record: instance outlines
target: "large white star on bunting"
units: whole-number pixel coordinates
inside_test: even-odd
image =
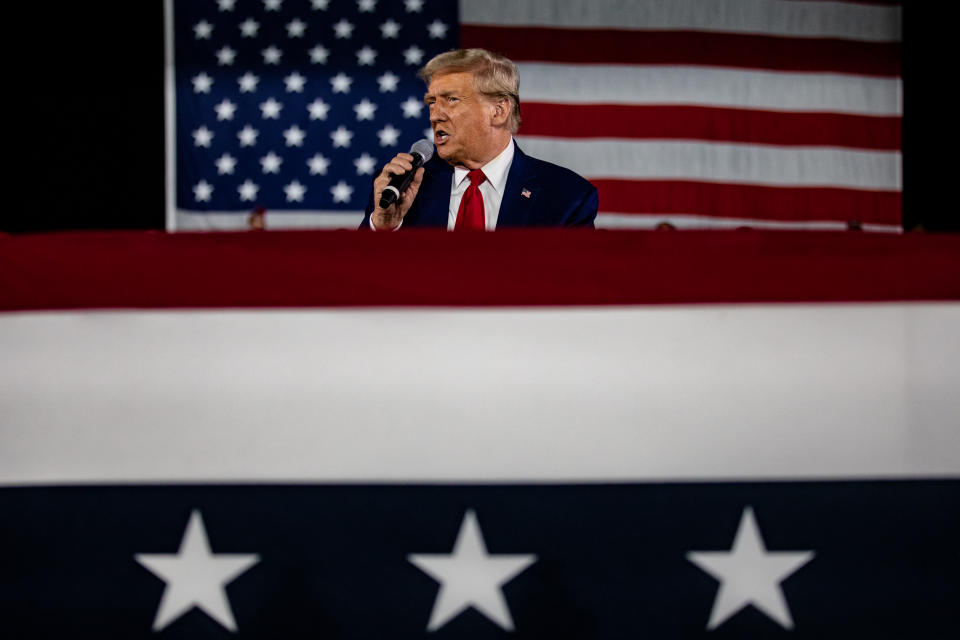
[[[488,554],[475,512],[469,509],[465,515],[451,554],[409,554],[408,560],[441,584],[427,628],[428,631],[435,631],[471,606],[506,630],[513,630],[514,626],[501,587],[537,560],[535,554]]]
[[[815,555],[813,551],[775,552],[766,551],[752,508],[748,507],[744,509],[731,551],[697,551],[687,553],[687,559],[721,582],[707,626],[708,631],[714,629],[745,607],[751,604],[785,628],[792,629],[794,624],[781,588],[780,583],[812,559]]]
[[[202,610],[230,631],[237,631],[237,626],[224,587],[260,560],[257,554],[212,554],[200,512],[193,510],[184,533],[179,550],[176,554],[135,554],[136,561],[165,581],[166,585],[152,628],[158,632],[195,606]]]

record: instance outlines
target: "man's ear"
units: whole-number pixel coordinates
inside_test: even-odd
[[[498,126],[504,125],[508,120],[510,113],[510,102],[506,99],[500,99],[494,102],[493,101],[492,119],[494,124]]]

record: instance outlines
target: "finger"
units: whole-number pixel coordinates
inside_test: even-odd
[[[408,154],[402,154],[397,156],[391,160],[390,164],[398,164],[402,166],[412,168],[413,158]]]
[[[411,202],[416,196],[419,190],[424,174],[424,168],[420,167],[414,175],[414,177],[407,189],[401,194],[401,199],[405,202]]]
[[[407,172],[413,169],[413,164],[402,159],[394,159],[383,168],[382,174],[393,175],[399,175]]]
[[[398,164],[408,170],[412,168],[413,156],[407,153],[400,153],[391,160],[389,164]]]
[[[418,190],[423,178],[424,172],[424,168],[420,167],[416,172],[413,179],[409,185],[408,189],[414,189],[414,193]]]

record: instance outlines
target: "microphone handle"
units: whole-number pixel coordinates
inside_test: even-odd
[[[390,206],[398,200],[401,193],[408,188],[416,172],[424,163],[423,157],[419,153],[413,152],[412,170],[392,177],[388,185],[381,194],[380,204],[380,208],[385,209]]]

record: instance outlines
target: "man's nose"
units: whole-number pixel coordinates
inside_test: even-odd
[[[429,108],[430,123],[445,121],[446,119],[446,115],[444,111],[436,104],[432,104]]]

